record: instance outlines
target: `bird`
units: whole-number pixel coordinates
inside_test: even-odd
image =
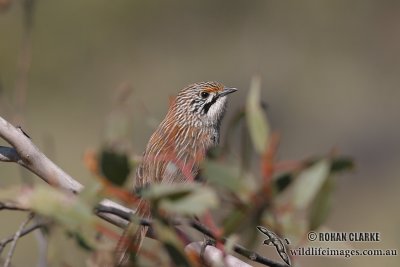
[[[228,87],[219,82],[211,81],[207,82],[200,82],[189,85],[182,89],[171,102],[167,114],[150,138],[145,149],[141,162],[136,170],[134,182],[134,193],[153,184],[168,183],[185,183],[192,182],[198,173],[200,164],[205,157],[208,150],[218,145],[220,138],[220,132],[221,122],[225,114],[228,95],[237,91],[237,89]],[[127,237],[129,246],[125,245],[125,249],[117,260],[120,266],[125,266],[128,261],[129,248],[134,248],[136,254],[139,249],[148,230],[148,226],[140,226],[131,237]],[[141,198],[137,207],[136,214],[142,218],[151,218],[149,203]]]

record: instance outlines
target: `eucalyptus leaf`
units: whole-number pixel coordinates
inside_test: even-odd
[[[238,235],[236,234],[232,234],[232,235],[226,238],[226,243],[225,241],[224,249],[225,253],[229,254],[233,254],[234,252],[234,246],[238,243],[240,239]]]
[[[343,156],[341,157],[337,157],[332,160],[331,168],[331,172],[339,172],[353,169],[355,166],[353,159],[349,157],[345,157]]]
[[[55,189],[46,185],[37,185],[28,191],[22,193],[16,197],[16,200],[23,205],[28,207],[36,212],[54,219],[63,225],[68,229],[72,231],[76,231],[83,228],[89,229],[94,227],[95,223],[97,223],[99,219],[92,213],[92,207],[77,196],[70,193]]]
[[[112,183],[118,186],[122,186],[126,181],[130,173],[131,168],[128,156],[125,153],[119,152],[114,149],[105,149],[101,151],[100,159],[100,163],[101,171],[104,177]]]
[[[294,204],[297,209],[304,209],[308,207],[316,196],[329,174],[330,168],[330,163],[327,159],[323,159],[301,172],[300,174],[293,183],[294,192],[293,198]]]
[[[182,243],[175,232],[171,227],[160,222],[156,220],[153,224],[153,227],[159,241],[161,241],[166,251],[170,257],[174,264],[174,266],[180,266],[189,267],[191,266],[190,262],[186,256],[184,252],[184,248]]]
[[[225,141],[222,147],[222,153],[224,154],[230,151],[231,147],[232,140],[234,136],[234,134],[233,134],[238,127],[245,118],[245,111],[243,110],[237,110],[231,118],[226,124],[226,129],[224,138],[223,138]]]
[[[245,210],[241,209],[233,209],[225,218],[223,224],[224,233],[228,235],[232,233],[236,230],[238,226],[242,224],[245,219],[247,219]]]
[[[254,192],[258,189],[256,180],[251,173],[246,172],[242,174],[238,165],[228,165],[208,160],[203,163],[202,168],[205,175],[206,179],[211,185],[220,187],[228,190],[235,194],[238,198],[244,202],[248,202]]]
[[[48,266],[56,267],[75,266],[86,266],[85,261],[91,255],[89,254],[93,251],[89,248],[98,244],[93,242],[89,245],[88,240],[83,240],[83,236],[79,237],[80,241],[77,239],[76,234],[65,230],[65,227],[61,227],[60,225],[54,225],[53,223],[50,233],[48,237]],[[88,247],[82,248],[87,245]],[[34,266],[33,264],[29,266]],[[81,245],[80,242],[83,242]],[[84,242],[86,245],[83,245]]]
[[[94,206],[99,203],[102,199],[101,191],[103,190],[103,186],[99,181],[95,180],[91,180],[83,189],[80,193],[79,198],[86,203],[90,205]]]
[[[199,188],[195,190],[186,196],[179,199],[173,200],[169,198],[163,199],[160,202],[160,208],[168,212],[189,215],[198,215],[202,214],[209,209],[214,208],[218,205],[218,200],[216,194],[209,188],[203,187],[205,188]]]
[[[260,78],[254,77],[251,82],[250,91],[247,99],[246,108],[246,117],[250,135],[255,149],[258,153],[262,154],[266,151],[269,138],[270,134],[270,129],[268,124],[266,115],[261,105],[261,83]]]
[[[310,230],[315,230],[324,223],[329,213],[331,207],[331,203],[332,195],[334,187],[334,181],[332,177],[328,177],[325,181],[323,185],[315,198],[311,208],[310,217]]]
[[[220,163],[213,161],[207,160],[202,164],[202,169],[209,183],[226,188],[234,192],[238,192],[241,188],[240,171],[238,166],[230,166]]]
[[[171,243],[166,242],[162,244],[164,245],[164,247],[168,254],[169,254],[170,258],[174,264],[173,266],[191,267],[192,266],[183,251],[179,249]]]
[[[143,192],[143,197],[156,202],[160,208],[168,212],[189,215],[197,215],[201,214],[207,210],[216,207],[218,204],[218,199],[215,193],[212,189],[201,184],[192,183],[192,184],[184,183],[180,184],[161,184],[153,185]]]
[[[278,193],[282,192],[284,190],[292,183],[294,179],[294,175],[292,173],[288,172],[281,174],[275,179],[274,180],[275,187]]]
[[[87,238],[80,233],[78,232],[70,232],[70,237],[74,238],[78,246],[83,249],[87,251],[93,251],[93,247],[92,246],[88,240]]]
[[[144,188],[141,193],[144,198],[151,200],[158,200],[163,198],[178,199],[184,197],[189,194],[197,188],[201,186],[200,184],[190,183],[177,183],[175,184],[154,184],[148,187],[149,188]]]

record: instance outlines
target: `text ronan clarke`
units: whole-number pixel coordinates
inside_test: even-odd
[[[318,238],[319,236],[319,241],[325,242],[330,241],[343,242],[347,241],[354,242],[379,242],[380,240],[380,233],[378,232],[320,232]]]

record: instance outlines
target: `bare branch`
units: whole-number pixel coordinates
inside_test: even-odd
[[[17,159],[14,152],[6,149],[2,146],[2,151],[8,152],[8,154],[1,153],[2,157],[9,159],[9,160],[14,159],[15,162],[26,168],[38,176],[51,185],[62,189],[77,192],[81,190],[83,186],[66,173],[43,154],[23,132],[9,123],[0,116],[0,136],[12,146],[19,157]]]
[[[12,256],[13,256],[16,246],[18,240],[21,236],[22,232],[27,224],[28,224],[33,217],[35,215],[32,213],[30,213],[27,218],[20,226],[18,230],[13,237],[11,247],[9,251],[3,267],[7,267],[10,265]]]
[[[107,199],[105,199],[96,207],[95,212],[99,217],[123,229],[127,227],[129,222],[130,222],[132,215],[136,212],[133,210],[125,207],[119,204],[114,202]]]
[[[208,265],[213,266],[217,266],[222,263],[223,266],[246,267],[250,267],[252,266],[242,261],[237,258],[230,255],[226,255],[225,258],[222,252],[222,251],[212,246],[207,246],[205,249],[204,253],[202,256]],[[191,243],[185,247],[185,252],[188,253],[194,253],[198,255],[202,254],[202,250],[203,242],[195,242]]]
[[[38,222],[22,230],[20,234],[20,237],[22,237],[38,229],[46,226],[50,222],[45,222],[41,221],[43,222]],[[3,250],[5,246],[9,243],[13,241],[15,235],[13,235],[11,236],[6,238],[0,241],[0,255]]]
[[[29,211],[29,210],[16,203],[10,202],[0,202],[0,210],[8,210],[25,211]]]

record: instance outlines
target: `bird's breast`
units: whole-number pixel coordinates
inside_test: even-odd
[[[200,163],[204,158],[208,149],[216,145],[218,141],[219,137],[218,131],[212,127],[205,127],[201,128],[195,127],[184,127],[178,126],[167,128],[159,128],[152,136],[144,154],[142,162],[138,168],[136,174],[135,186],[143,186],[149,183],[171,183],[192,181],[198,172]]]

